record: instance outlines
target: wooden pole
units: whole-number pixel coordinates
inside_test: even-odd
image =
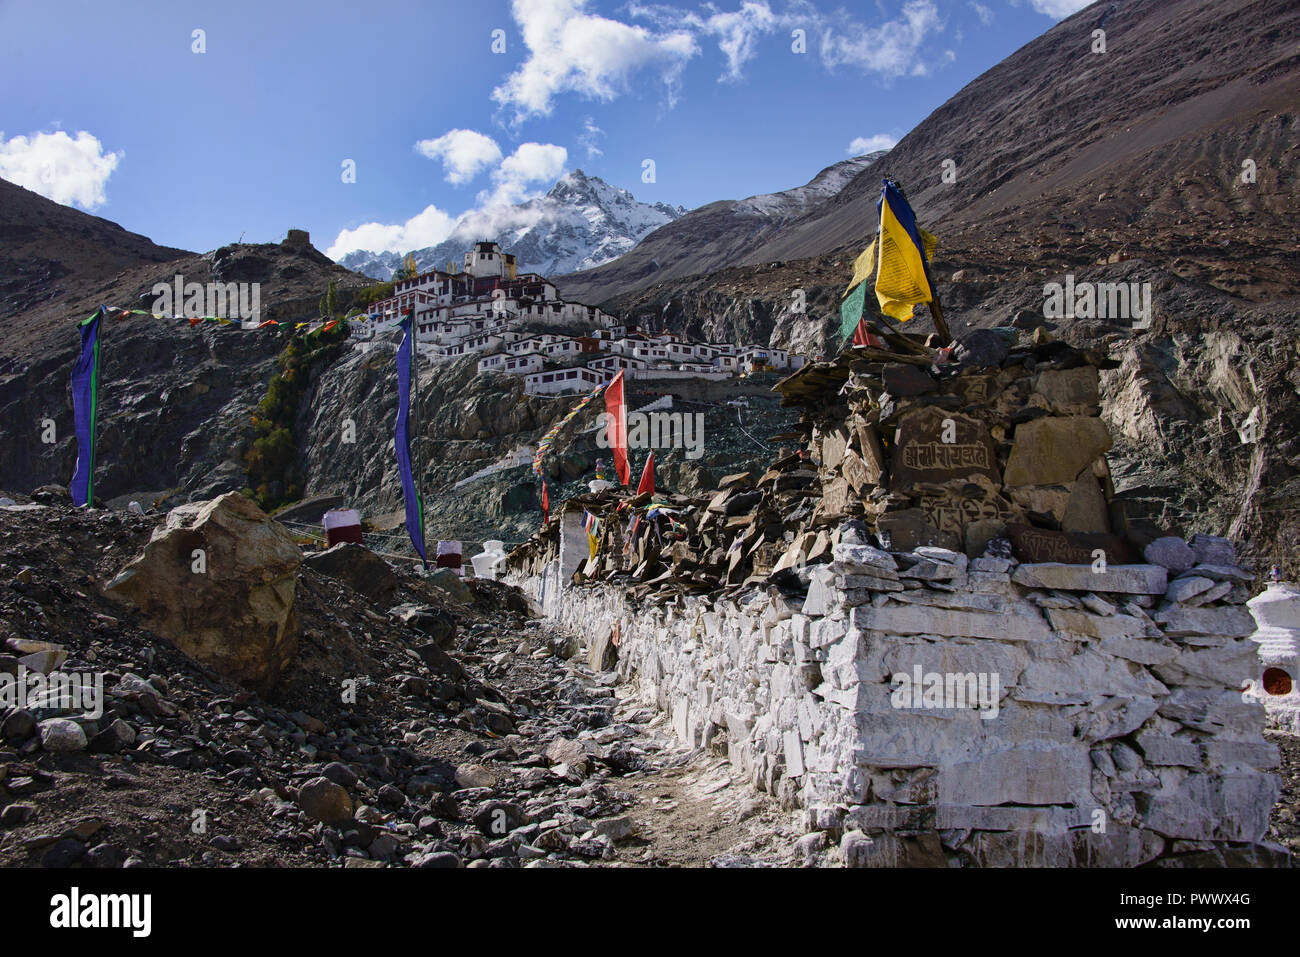
[[[936,330],[941,338],[941,345],[948,345],[952,340],[944,318],[941,304],[936,291],[932,289],[933,298],[928,304]]]

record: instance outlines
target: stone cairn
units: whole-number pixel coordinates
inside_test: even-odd
[[[1129,518],[1106,467],[1110,436],[1099,416],[1098,369],[1106,360],[1057,342],[1010,350],[994,334],[976,333],[943,362],[910,337],[890,336],[888,349],[852,348],[832,362],[812,364],[778,384],[784,403],[805,409],[798,451],[783,456],[762,477],[728,476],[711,499],[602,493],[570,501],[544,531],[510,555],[509,577],[541,598],[546,612],[587,638],[591,667],[618,669],[690,745],[720,747],[755,785],[802,809],[813,836],[854,866],[1284,864],[1286,852],[1262,842],[1279,787],[1268,771],[1279,763],[1277,749],[1263,738],[1264,710],[1242,694],[1257,668],[1247,601],[1252,574],[1238,567],[1229,541],[1199,534],[1189,542]],[[592,557],[581,522],[584,511],[604,519]]]

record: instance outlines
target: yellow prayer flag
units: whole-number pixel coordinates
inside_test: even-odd
[[[876,270],[876,241],[874,238],[867,248],[861,253],[855,262],[854,274],[848,287],[850,291],[861,282],[870,279]]]
[[[876,282],[877,299],[884,314],[901,321],[910,320],[914,305],[931,302],[933,295],[922,258],[922,253],[895,214],[886,198],[881,204],[878,267]],[[930,260],[936,246],[935,237],[917,226],[917,231],[924,247],[925,262]]]

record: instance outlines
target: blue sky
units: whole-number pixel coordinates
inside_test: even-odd
[[[692,206],[796,186],[851,152],[893,143],[969,81],[1085,3],[1081,0],[887,0],[838,5],[821,0],[719,0],[705,4],[581,0],[463,0],[457,3],[221,2],[119,3],[0,0],[0,176],[102,216],[164,244],[205,251],[235,240],[277,241],[289,227],[309,228],[316,246],[340,256],[350,248],[407,250],[441,241],[460,215],[544,192],[564,170],[581,168],[648,201]],[[355,161],[355,182],[344,182],[344,161]],[[654,161],[655,182],[642,181],[646,159]]]

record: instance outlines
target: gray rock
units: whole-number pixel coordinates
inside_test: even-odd
[[[320,775],[345,788],[356,786],[359,777],[345,764],[336,761],[327,763],[321,770]]]
[[[1195,767],[1201,764],[1201,751],[1197,744],[1188,737],[1178,737],[1153,731],[1144,731],[1135,736],[1136,744],[1144,757],[1146,764],[1156,766],[1182,766]]]
[[[429,606],[421,606],[406,604],[393,609],[390,614],[424,634],[437,646],[444,649],[448,648],[454,643],[457,633],[456,620],[448,612]]]
[[[971,367],[1000,367],[1010,353],[1010,344],[1007,338],[994,330],[976,329],[957,336],[955,355],[961,365]]]
[[[124,858],[122,852],[111,844],[102,843],[90,848],[87,852],[83,861],[86,866],[103,869],[116,869],[124,867]]]
[[[81,842],[73,838],[65,838],[56,842],[46,850],[41,859],[41,866],[48,868],[65,868],[73,866],[82,860],[86,853],[86,848]]]
[[[630,816],[624,815],[616,817],[603,819],[593,822],[593,828],[596,834],[615,842],[620,841],[632,836],[636,831],[635,823]]]
[[[117,753],[133,745],[137,737],[134,728],[124,720],[119,718],[113,720],[109,725],[94,736],[90,742],[89,751],[100,753]]]
[[[1231,541],[1227,538],[1197,533],[1191,540],[1190,545],[1195,555],[1197,564],[1234,566],[1236,562],[1235,547]]]
[[[386,603],[392,599],[398,587],[398,579],[393,570],[383,558],[361,545],[353,543],[340,543],[322,552],[316,553],[305,558],[302,563],[317,572],[345,583],[364,596],[378,603]]]
[[[965,611],[916,605],[888,605],[878,608],[867,605],[853,607],[851,614],[852,625],[862,630],[904,635],[932,635],[999,639],[1007,641],[1034,641],[1047,639],[1052,635],[1048,624],[1034,606],[1022,602],[1008,614],[989,614],[976,611]]]
[[[1193,570],[1196,575],[1211,578],[1217,581],[1230,581],[1246,583],[1253,582],[1256,577],[1253,573],[1232,565],[1200,564],[1195,566]]]
[[[1201,607],[1227,597],[1232,604],[1240,604],[1245,601],[1246,595],[1239,598],[1232,597],[1234,590],[1244,589],[1245,586],[1229,581],[1221,581],[1213,584],[1211,588],[1184,600],[1184,604],[1194,607]]]
[[[1165,594],[1166,600],[1177,603],[1182,602],[1214,586],[1214,579],[1194,575],[1184,575],[1170,582]]]
[[[1255,622],[1248,610],[1241,606],[1223,606],[1196,608],[1179,605],[1172,605],[1156,610],[1154,619],[1168,635],[1176,637],[1199,636],[1246,637],[1255,631]]]
[[[376,860],[386,860],[392,857],[402,846],[402,842],[396,835],[389,833],[381,833],[367,846],[367,853]]]
[[[1167,837],[1194,840],[1223,840],[1254,843],[1262,839],[1267,830],[1269,814],[1278,795],[1278,784],[1272,776],[1256,772],[1234,772],[1218,775],[1192,774],[1176,789],[1170,789],[1148,798],[1144,821],[1149,828]]]
[[[75,721],[63,718],[51,718],[40,723],[39,728],[42,747],[49,752],[69,752],[85,750],[88,744],[86,733]]]
[[[15,743],[20,743],[31,737],[36,731],[36,721],[29,711],[21,709],[15,709],[8,714],[0,728],[0,734],[6,742]]]
[[[859,519],[855,519],[841,523],[839,544],[860,545],[873,545],[873,537],[864,522]]]
[[[1117,565],[1109,564],[1102,570],[1094,570],[1094,566],[1055,563],[1020,564],[1012,574],[1012,581],[1025,587],[1090,592],[1113,592],[1143,595],[1163,595],[1167,588],[1168,571],[1165,567],[1153,564]]]
[[[351,820],[353,815],[353,806],[351,798],[343,788],[327,778],[319,777],[310,780],[301,786],[298,793],[297,802],[300,809],[314,820],[328,824],[340,824]]]
[[[0,825],[11,827],[25,823],[34,817],[36,810],[34,806],[25,804],[15,803],[6,806],[0,813]]]
[[[1144,548],[1144,556],[1148,563],[1159,565],[1177,573],[1191,569],[1196,563],[1196,556],[1190,546],[1181,538],[1173,536],[1166,536],[1154,540]]]
[[[833,547],[833,557],[836,562],[843,562],[878,569],[897,571],[897,561],[887,552],[867,544],[849,544],[841,542]]]
[[[494,800],[486,802],[475,812],[472,819],[474,824],[486,838],[495,839],[503,837],[527,823],[527,815],[521,806],[514,803]]]
[[[1141,758],[1133,749],[1122,743],[1117,742],[1112,746],[1111,755],[1115,765],[1121,772],[1134,772],[1142,766]]]
[[[453,601],[463,604],[470,604],[474,598],[463,580],[452,568],[441,568],[429,574],[427,581],[447,594]]]

